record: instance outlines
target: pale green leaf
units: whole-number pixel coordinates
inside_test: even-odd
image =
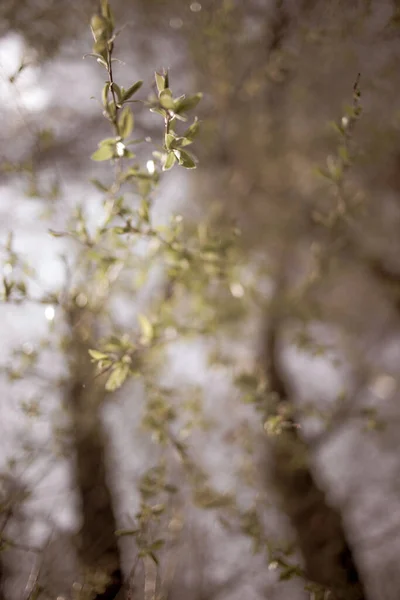
[[[104,145],[100,147],[92,154],[91,159],[95,161],[104,161],[113,158],[114,154],[114,149],[109,145]]]
[[[161,93],[166,87],[166,77],[163,75],[156,72],[155,75],[155,79],[158,92]]]
[[[107,391],[114,391],[122,386],[126,379],[129,374],[130,369],[129,364],[123,363],[117,363],[111,373],[106,383],[105,387]]]
[[[118,103],[120,104],[122,99],[122,93],[120,88],[114,81],[112,84],[112,88],[114,92],[116,95]]]
[[[103,58],[105,58],[107,50],[107,42],[102,40],[103,39],[98,39],[93,46],[93,51],[96,55],[97,54]],[[107,64],[104,60],[104,63],[107,67]]]
[[[197,118],[195,120],[190,127],[184,132],[183,137],[190,139],[188,140],[193,140],[194,138],[198,133],[200,127],[200,123]]]
[[[107,40],[107,34],[109,30],[109,24],[107,19],[103,16],[96,14],[91,19],[90,25],[93,33],[94,38],[96,42],[100,40],[105,41]]]
[[[174,108],[174,100],[173,100],[171,91],[168,89],[164,89],[166,90],[161,91],[159,97],[161,106],[165,109],[169,110]]]
[[[154,335],[154,329],[152,324],[149,319],[144,315],[139,313],[138,318],[142,334],[141,339],[142,343],[148,343],[153,339]]]
[[[134,118],[131,109],[127,106],[125,106],[120,115],[118,123],[119,133],[122,138],[128,138],[131,133],[133,129],[134,122]]]
[[[106,138],[102,140],[98,143],[98,146],[102,146],[106,145],[110,146],[115,147],[116,141],[115,137],[113,138]]]
[[[166,171],[172,168],[174,165],[176,161],[176,157],[174,153],[173,152],[169,152],[166,156],[165,161],[163,167],[163,171]]]
[[[108,355],[104,353],[94,349],[89,349],[88,351],[90,356],[91,356],[94,361],[99,361],[108,358]]]
[[[122,102],[124,102],[130,99],[141,87],[144,81],[140,80],[139,80],[125,91],[124,92],[122,96]]]
[[[202,93],[198,93],[194,95],[175,102],[174,112],[178,113],[186,112],[196,107],[200,101],[202,97]]]
[[[167,133],[165,136],[165,147],[168,149],[172,149],[174,140],[176,139],[174,134],[172,133]]]
[[[197,167],[193,159],[190,155],[190,154],[183,150],[178,151],[180,152],[179,164],[185,168],[189,169],[193,169]]]
[[[163,109],[156,107],[154,107],[150,109],[150,112],[157,113],[155,114],[160,114],[164,119],[166,115],[166,111]]]

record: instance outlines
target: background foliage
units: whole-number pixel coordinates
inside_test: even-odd
[[[2,403],[0,598],[62,598],[231,598],[398,599],[398,442],[399,272],[398,27],[399,7],[395,0],[353,2],[235,0],[95,2],[10,1],[0,5],[0,87],[3,99],[0,155],[3,348],[1,363]]]

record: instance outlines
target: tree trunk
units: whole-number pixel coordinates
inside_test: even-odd
[[[324,492],[319,486],[312,471],[307,444],[301,436],[295,422],[289,419],[289,427],[280,433],[269,438],[272,464],[271,473],[272,479],[281,498],[283,509],[289,518],[297,539],[298,545],[303,557],[306,577],[311,581],[330,591],[332,600],[362,600],[366,597],[362,582],[347,538],[343,522],[339,511],[330,505]],[[276,414],[285,405],[290,402],[290,394],[278,365],[277,346],[277,326],[273,321],[264,340],[264,368],[271,392],[276,400],[268,408],[269,414]]]
[[[82,310],[74,309],[69,312],[69,322],[72,333],[70,352],[70,385],[67,392],[66,402],[71,416],[74,445],[76,456],[75,469],[76,486],[80,497],[82,514],[82,524],[79,534],[79,550],[80,558],[86,572],[86,579],[93,588],[92,598],[98,600],[114,600],[122,586],[122,571],[119,549],[115,533],[117,526],[110,489],[107,480],[105,464],[105,451],[106,439],[100,413],[105,394],[104,384],[96,379],[94,369],[88,353],[93,337],[93,315]]]

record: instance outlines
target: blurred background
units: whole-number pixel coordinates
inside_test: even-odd
[[[0,386],[1,598],[13,600],[44,598],[154,598],[205,600],[325,598],[395,600],[399,598],[400,501],[399,372],[400,350],[400,107],[399,103],[400,7],[398,0],[199,0],[110,0],[119,34],[115,43],[115,79],[126,87],[143,78],[142,100],[154,90],[154,71],[168,69],[174,94],[204,92],[196,111],[202,123],[194,148],[199,164],[195,171],[176,168],[163,174],[154,196],[154,220],[165,225],[172,215],[183,215],[191,229],[206,221],[222,239],[235,231],[235,252],[227,291],[212,289],[194,272],[189,295],[180,295],[175,310],[184,310],[193,302],[192,331],[181,337],[169,327],[171,341],[165,354],[152,356],[146,368],[155,380],[153,396],[140,378],[129,379],[117,392],[106,393],[87,352],[106,335],[131,335],[137,326],[137,313],[154,304],[163,308],[163,273],[150,271],[140,247],[133,254],[119,245],[102,257],[93,271],[91,249],[73,239],[48,234],[65,230],[70,221],[91,228],[98,222],[104,195],[90,180],[113,181],[109,165],[89,160],[99,141],[111,134],[99,102],[106,75],[88,54],[93,44],[89,23],[98,6],[94,0],[2,0],[0,7],[0,231],[2,276]],[[139,159],[145,163],[162,140],[158,119],[140,102],[133,105]],[[170,447],[160,444],[165,421],[171,422]],[[195,310],[209,325],[199,328]]]

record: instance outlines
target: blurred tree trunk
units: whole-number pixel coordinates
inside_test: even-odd
[[[208,197],[223,197],[228,216],[236,209],[241,226],[248,224],[249,235],[244,237],[250,246],[257,241],[269,258],[299,242],[308,213],[300,202],[291,162],[292,148],[289,128],[293,100],[289,97],[292,78],[296,76],[294,55],[285,49],[286,42],[301,34],[301,25],[318,3],[310,0],[298,4],[298,12],[282,0],[276,0],[267,7],[254,5],[252,9],[262,33],[254,42],[249,36],[244,47],[243,37],[246,33],[246,17],[249,13],[249,7],[239,3],[204,3],[197,30],[192,31],[188,43],[194,65],[198,88],[209,92],[212,99],[208,111],[203,140],[202,172],[197,176],[204,177],[204,166],[218,178]],[[270,448],[273,480],[282,500],[282,507],[292,523],[304,561],[306,578],[331,591],[332,600],[364,600],[365,594],[340,513],[330,505],[324,492],[319,486],[312,470],[308,447],[294,425],[271,439]],[[271,394],[277,398],[275,406],[271,406],[272,415],[285,407],[291,400],[284,380],[277,366],[277,331],[273,315],[268,313],[268,333],[264,341],[264,371],[269,382]]]
[[[122,586],[122,572],[120,554],[116,536],[117,523],[112,503],[112,496],[107,479],[105,463],[105,452],[106,438],[100,413],[105,394],[104,383],[97,380],[88,352],[94,335],[93,316],[90,312],[73,307],[68,313],[69,323],[72,333],[72,339],[70,347],[70,385],[67,392],[66,403],[70,411],[74,444],[76,455],[76,469],[75,474],[77,490],[81,500],[82,516],[82,524],[79,534],[79,555],[86,571],[86,577],[98,592],[92,596],[98,600],[113,600]]]
[[[339,511],[330,505],[324,492],[320,487],[313,472],[309,450],[305,441],[300,434],[294,416],[295,411],[289,390],[279,366],[278,349],[279,322],[269,318],[263,345],[263,367],[268,385],[268,416],[279,414],[285,417],[286,425],[279,434],[269,436],[270,466],[270,475],[281,499],[283,509],[291,522],[304,562],[305,575],[310,581],[330,590],[332,600],[364,600],[366,596]]]

